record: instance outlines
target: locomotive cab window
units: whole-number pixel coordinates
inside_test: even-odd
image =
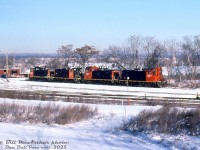
[[[156,71],[154,69],[153,71],[153,75],[155,76],[156,75]]]
[[[17,70],[12,70],[12,74],[17,74]]]
[[[88,66],[85,70],[85,72],[88,72],[89,70]]]
[[[151,71],[147,71],[148,75],[151,75]]]
[[[35,70],[41,70],[41,68],[37,67],[36,66]]]

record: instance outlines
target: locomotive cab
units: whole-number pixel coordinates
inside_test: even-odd
[[[92,76],[92,72],[98,70],[99,70],[99,68],[95,66],[91,66],[93,67],[86,67],[84,76],[84,80],[92,80],[93,79]]]
[[[117,70],[113,71],[112,72],[112,80],[119,80],[120,76],[120,72]]]
[[[36,66],[38,67],[32,68],[30,70],[29,78],[32,80],[37,80],[46,81],[48,77],[49,79],[50,75],[50,70],[45,68],[46,67],[40,67]]]
[[[162,68],[160,67],[156,67],[158,68],[148,69],[146,71],[146,82],[150,84],[154,84],[159,87],[163,86],[165,82],[164,80],[164,76],[162,74]]]

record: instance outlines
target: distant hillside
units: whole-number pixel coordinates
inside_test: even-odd
[[[15,58],[48,58],[57,57],[57,53],[48,53],[50,54],[46,53],[14,53],[16,54],[10,53],[12,54],[7,54],[11,57],[13,57],[15,54]],[[0,58],[5,57],[5,54],[0,54]]]

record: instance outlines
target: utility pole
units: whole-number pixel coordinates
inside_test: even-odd
[[[1,49],[0,52],[1,54]]]
[[[6,74],[8,78],[8,68],[9,70],[8,65],[8,51],[6,49]]]
[[[16,69],[15,68],[15,52],[14,50],[14,56],[13,61],[12,64],[13,62],[12,68]]]

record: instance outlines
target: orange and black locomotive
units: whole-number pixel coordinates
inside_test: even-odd
[[[141,70],[137,69],[133,70],[121,70],[123,71],[108,69],[103,69],[96,66],[89,66],[91,67],[86,67],[84,73],[82,73],[82,69],[80,68],[65,69],[67,68],[60,69],[57,69],[51,70],[44,67],[39,67],[31,68],[30,71],[29,79],[31,80],[38,81],[67,82],[84,83],[101,84],[120,85],[127,85],[134,86],[136,85],[141,86],[160,87],[165,86],[166,82],[163,75],[162,74],[162,67],[150,68],[143,69]]]

